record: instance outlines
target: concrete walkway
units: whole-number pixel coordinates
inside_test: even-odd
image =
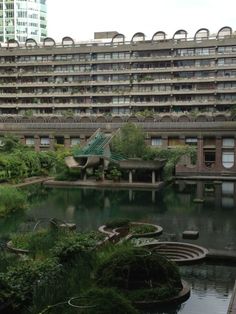
[[[236,314],[236,280],[235,283],[231,298],[227,314]]]
[[[52,180],[54,178],[50,177],[33,177],[25,179],[25,181],[18,184],[15,184],[12,186],[17,187],[21,187],[34,184],[42,183],[48,180]]]
[[[236,262],[236,251],[224,250],[209,249],[209,251],[206,256],[207,259],[217,261],[235,262]]]
[[[123,181],[117,182],[115,182],[111,180],[98,181],[92,180],[88,180],[82,181],[84,180],[72,181],[64,181],[48,180],[44,182],[44,185],[48,186],[63,187],[68,187],[66,186],[73,187],[86,187],[107,188],[119,188],[140,189],[159,189],[164,186],[164,182],[156,182],[155,184],[142,182],[135,182],[131,183]]]

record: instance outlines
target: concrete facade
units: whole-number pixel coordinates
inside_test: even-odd
[[[56,44],[52,38],[45,38],[41,46],[34,39],[28,39],[23,45],[11,40],[0,48],[0,136],[10,133],[20,136],[22,142],[39,150],[53,149],[56,143],[69,147],[85,141],[99,128],[108,133],[117,129],[128,122],[138,123],[147,133],[147,143],[155,147],[175,147],[181,145],[194,145],[198,151],[197,165],[189,167],[189,162],[183,159],[177,170],[177,174],[203,174],[227,176],[236,174],[235,155],[236,118],[235,114],[236,94],[236,36],[230,27],[224,27],[214,36],[210,36],[208,29],[199,29],[193,38],[188,38],[186,30],[178,30],[169,40],[164,32],[156,32],[151,39],[147,40],[143,33],[136,33],[128,43],[123,34],[117,34],[107,43],[97,40],[86,43],[75,43],[71,37],[63,37],[61,44]]]

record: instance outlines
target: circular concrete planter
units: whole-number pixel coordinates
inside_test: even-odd
[[[168,242],[162,242],[146,244],[140,246],[140,247],[147,248],[151,250],[154,255],[156,253],[162,255],[180,265],[187,264],[191,264],[196,263],[196,262],[205,258],[208,252],[208,250],[203,247],[196,245],[188,243],[180,242],[170,242],[166,241]]]
[[[141,309],[154,308],[158,308],[158,306],[172,305],[176,304],[177,305],[186,301],[190,296],[191,291],[190,287],[186,282],[182,280],[182,285],[183,287],[181,291],[175,296],[174,297],[162,300],[144,301],[137,301],[133,302],[133,305],[138,308]]]
[[[131,238],[135,238],[150,237],[155,237],[161,235],[163,231],[163,228],[161,226],[153,224],[148,223],[136,222],[131,222],[130,225],[133,226],[139,226],[144,225],[151,226],[155,228],[155,231],[141,234],[131,234]]]
[[[160,226],[154,224],[138,222],[130,222],[129,225],[132,226],[137,226],[146,225],[151,226],[155,228],[155,231],[141,234],[133,234],[129,232],[127,227],[120,227],[112,229],[108,229],[105,225],[100,226],[98,230],[103,233],[110,237],[114,236],[115,235],[119,235],[124,234],[124,236],[128,234],[129,234],[129,238],[135,238],[150,237],[154,237],[162,234],[163,230],[164,229]]]
[[[12,241],[8,241],[6,245],[8,250],[16,254],[28,254],[31,252],[28,250],[24,249],[20,249],[13,246]]]

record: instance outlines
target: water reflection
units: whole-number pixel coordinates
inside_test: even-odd
[[[126,190],[115,190],[71,188],[62,188],[58,189],[39,186],[32,186],[27,188],[31,206],[28,215],[34,220],[53,217],[71,222],[75,222],[80,230],[88,230],[95,229],[100,225],[113,218],[124,217],[138,221],[143,221],[160,224],[164,229],[163,238],[174,241],[182,241],[182,231],[187,230],[199,230],[199,239],[192,242],[208,248],[228,249],[229,250],[236,249],[236,182],[209,182],[179,181],[158,191]],[[236,277],[236,267],[200,264],[181,268],[182,275],[192,286],[192,293],[190,299],[185,303],[178,307],[144,313],[169,314],[221,314],[226,313],[234,281]],[[4,232],[15,231],[17,227],[22,229],[22,224],[13,218],[6,222],[0,221],[0,235]],[[204,203],[194,203],[195,198],[204,199]]]
[[[46,217],[54,217],[76,223],[81,230],[95,229],[100,225],[114,218],[121,217],[125,217],[134,220],[140,220],[160,224],[164,229],[164,239],[182,241],[182,232],[185,230],[199,230],[200,235],[198,240],[194,240],[194,243],[203,245],[208,248],[229,249],[236,249],[236,218],[235,199],[236,195],[235,190],[236,182],[211,182],[178,181],[177,183],[166,187],[160,191],[125,190],[83,189],[76,188],[72,189],[59,189],[39,187],[33,192],[28,187],[28,192],[30,193],[31,207],[30,215],[37,218]],[[195,198],[204,199],[204,203],[194,203]]]

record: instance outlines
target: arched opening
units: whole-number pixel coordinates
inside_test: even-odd
[[[141,41],[145,41],[145,37],[144,33],[140,32],[138,32],[134,34],[131,40],[132,43],[141,42]]]
[[[34,39],[30,38],[28,38],[25,43],[25,45],[27,48],[31,48],[36,47],[38,46],[36,41]]]
[[[65,46],[73,46],[74,45],[74,41],[71,37],[67,36],[65,37],[63,37],[62,41],[62,45]]]
[[[185,30],[181,30],[183,29],[176,31],[173,36],[173,39],[179,41],[183,41],[187,40],[187,31]]]
[[[166,33],[162,31],[157,31],[152,37],[152,41],[161,41],[166,39]]]
[[[125,36],[123,34],[119,33],[115,35],[112,39],[112,44],[123,44],[125,41]]]
[[[217,39],[222,39],[226,37],[230,37],[232,34],[232,28],[227,26],[222,27],[218,32],[217,35]]]
[[[9,39],[7,43],[8,47],[9,48],[18,48],[19,46],[19,42],[18,41],[14,39],[10,39],[10,41]]]
[[[55,40],[49,37],[48,37],[44,39],[43,44],[45,47],[52,47],[56,45],[55,41],[53,41]]]
[[[209,30],[205,28],[202,28],[200,29],[195,33],[194,40],[199,41],[205,40],[209,38]]]

